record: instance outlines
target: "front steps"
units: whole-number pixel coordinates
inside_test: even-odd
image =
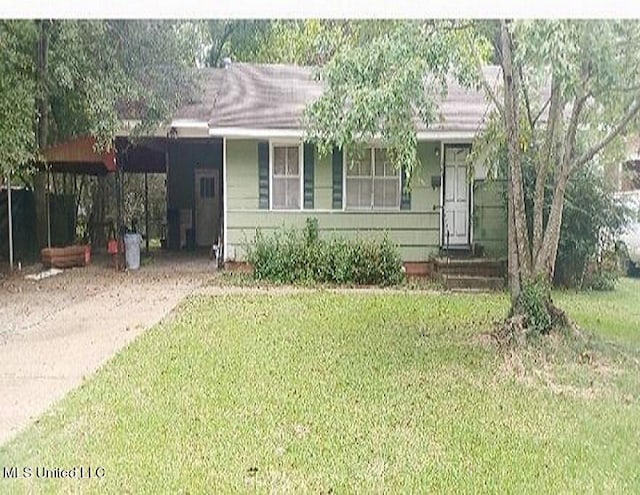
[[[444,285],[445,289],[455,291],[473,290],[484,291],[503,290],[505,287],[506,261],[498,259],[478,258],[436,258],[433,263],[433,275]]]

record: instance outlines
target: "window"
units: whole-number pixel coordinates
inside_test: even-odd
[[[346,207],[353,209],[394,209],[400,207],[400,175],[398,170],[388,159],[386,150],[378,148],[370,148],[361,153],[354,153],[347,156],[346,171]]]
[[[300,209],[301,203],[301,166],[300,162],[301,156],[299,145],[286,146],[278,145],[273,145],[272,150],[272,209]]]
[[[204,199],[207,198],[212,198],[215,196],[214,189],[214,185],[215,185],[213,177],[201,177],[200,180],[200,198]]]

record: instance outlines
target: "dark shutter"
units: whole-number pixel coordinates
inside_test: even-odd
[[[342,149],[334,148],[332,157],[333,183],[332,206],[333,209],[342,209],[343,205],[343,154]]]
[[[269,209],[269,142],[258,142],[258,171],[259,183],[258,181],[259,189],[259,209]]]
[[[406,189],[407,181],[407,177],[404,168],[402,168],[401,173],[401,193],[400,210],[411,210],[411,193]]]
[[[312,143],[304,143],[303,149],[304,171],[303,170],[304,176],[303,180],[304,182],[304,209],[314,209],[314,156],[315,148]]]

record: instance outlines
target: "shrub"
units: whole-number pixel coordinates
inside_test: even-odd
[[[616,196],[600,171],[594,166],[587,166],[576,171],[567,185],[564,201],[563,212],[553,283],[557,286],[583,288],[589,288],[585,275],[590,264],[597,259],[602,249],[614,239],[625,224],[629,211]],[[533,211],[536,171],[531,154],[536,151],[533,146],[523,157],[523,176],[526,211]],[[550,211],[554,190],[554,175],[549,173],[548,182],[545,186],[545,197],[544,214],[546,219]],[[501,175],[506,176],[506,155],[505,154],[499,163]],[[533,216],[528,214],[527,219],[530,240],[533,235]],[[507,210],[507,188],[504,188],[503,198],[505,215]],[[616,278],[613,273],[610,278]]]
[[[552,327],[553,323],[549,309],[551,300],[549,299],[550,289],[546,283],[542,281],[536,281],[523,284],[520,294],[516,303],[516,312],[524,315],[526,321],[526,325],[529,335],[543,335],[549,333]]]
[[[403,279],[402,263],[397,247],[389,239],[386,234],[382,240],[362,239],[349,240],[334,235],[327,240],[320,239],[317,218],[308,218],[302,231],[291,228],[280,228],[270,235],[266,235],[258,228],[254,243],[248,246],[248,261],[254,266],[254,277],[259,280],[267,280],[279,283],[299,283],[312,282],[346,284],[391,285],[400,283]]]

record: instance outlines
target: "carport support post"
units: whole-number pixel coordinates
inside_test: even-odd
[[[146,254],[149,255],[149,225],[148,196],[148,175],[146,171],[144,174],[145,198],[144,204],[145,212],[145,244]]]
[[[6,177],[7,187],[8,214],[8,230],[9,252],[9,261],[10,271],[13,271],[14,265],[14,254],[13,237],[12,214],[12,197],[11,182],[10,173],[8,173]]]
[[[118,166],[115,173],[116,185],[116,204],[117,208],[116,229],[116,238],[120,241],[122,241],[121,237],[122,231],[122,193],[121,174],[121,170],[120,166]]]
[[[51,249],[51,224],[50,201],[50,167],[51,166],[47,165],[47,179],[46,202],[47,224],[47,247]]]

